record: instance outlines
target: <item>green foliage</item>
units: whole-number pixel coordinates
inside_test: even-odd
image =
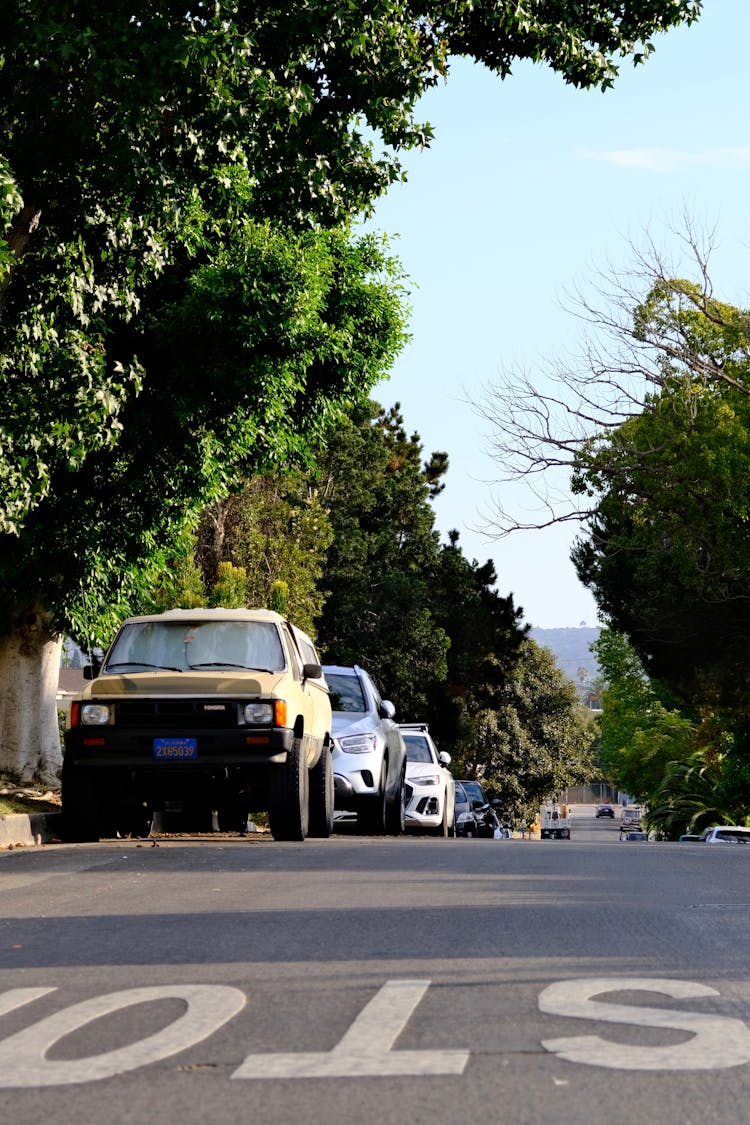
[[[492,560],[480,564],[465,557],[460,546],[458,532],[453,531],[439,553],[430,587],[430,606],[434,617],[450,639],[445,678],[432,683],[429,693],[429,710],[432,728],[443,749],[461,758],[471,745],[472,731],[472,715],[478,710],[500,709],[503,705],[502,691],[514,671],[523,639],[529,627],[522,624],[522,611],[515,607],[512,595],[502,596],[496,591],[497,576]]]
[[[467,749],[460,763],[467,775],[481,779],[489,794],[502,800],[502,817],[519,824],[532,820],[544,800],[563,793],[568,786],[589,781],[593,773],[592,752],[593,730],[580,703],[573,683],[559,670],[550,651],[527,638],[523,641],[512,675],[508,677],[493,709],[478,709],[469,719],[467,734]]]
[[[596,511],[573,554],[577,570],[613,628],[627,636],[649,675],[667,685],[684,704],[731,710],[740,724],[750,721],[750,605],[746,596],[750,570],[750,313],[702,297],[685,281],[657,287],[636,313],[635,335],[660,341],[662,349],[662,384],[648,398],[642,412],[580,451],[574,485],[596,498]]]
[[[707,761],[704,754],[698,753],[686,761],[675,761],[667,770],[661,784],[653,795],[647,818],[647,823],[669,839],[675,839],[685,832],[697,833],[714,824],[729,824],[750,825],[750,764],[736,757],[719,755]]]
[[[159,300],[138,316],[138,334],[123,327],[117,346],[139,349],[148,378],[121,414],[122,429],[115,444],[89,454],[81,467],[60,463],[50,478],[50,492],[28,515],[19,533],[0,536],[1,616],[5,620],[41,588],[59,629],[105,641],[119,618],[144,596],[144,572],[170,565],[175,539],[205,504],[221,496],[247,471],[303,460],[338,413],[388,368],[404,335],[397,269],[373,240],[351,243],[339,232],[295,235],[246,224],[226,232],[229,244],[211,265],[195,272],[186,290],[179,292],[165,282]],[[83,584],[87,609],[78,608]]]
[[[8,236],[0,258],[0,299],[4,324],[0,384],[7,407],[0,432],[1,529],[16,534],[30,511],[61,488],[60,473],[76,471],[119,444],[126,412],[154,374],[142,366],[142,314],[164,321],[163,299],[181,299],[192,280],[195,300],[226,267],[222,255],[235,227],[270,220],[284,230],[344,226],[401,176],[400,151],[429,142],[430,129],[413,118],[420,95],[447,72],[449,55],[468,54],[505,76],[516,57],[546,61],[573,84],[608,86],[619,56],[645,57],[650,35],[696,17],[695,0],[641,0],[624,12],[619,4],[561,10],[556,0],[533,6],[428,3],[406,10],[394,0],[381,0],[374,9],[325,1],[312,5],[256,6],[225,0],[185,7],[135,0],[126,7],[111,0],[11,0],[3,22],[0,178],[0,205]],[[172,324],[195,321],[188,304],[172,310]]]
[[[242,568],[245,575],[245,605],[273,608],[286,615],[309,634],[315,637],[315,624],[325,597],[321,579],[332,534],[329,515],[315,484],[315,470],[290,471],[284,474],[254,476],[238,491],[206,508],[202,514],[197,537],[197,555],[204,581],[209,588],[214,585],[220,564],[229,561]]]
[[[219,563],[218,568],[217,580],[211,592],[211,604],[218,607],[229,608],[241,608],[246,606],[247,596],[247,576],[244,568],[235,566],[229,561]]]
[[[647,804],[673,762],[687,759],[695,748],[694,720],[679,711],[663,689],[659,689],[646,675],[636,653],[625,637],[608,629],[603,629],[593,647],[605,685],[602,696],[602,711],[599,718],[600,736],[598,751],[600,765],[609,779],[621,789]]]
[[[726,716],[705,709],[699,714],[686,714],[675,707],[664,688],[649,679],[631,645],[624,636],[605,629],[593,647],[605,682],[600,727],[600,760],[609,779],[648,807],[648,825],[672,840],[684,832],[694,832],[717,822],[745,823],[750,807],[750,762]]]
[[[329,509],[333,536],[322,581],[328,596],[318,625],[318,637],[327,662],[364,665],[397,707],[402,720],[423,717],[429,684],[444,677],[449,639],[432,612],[432,586],[441,547],[428,497],[439,479],[437,466],[448,467],[445,455],[434,455],[427,467],[422,464],[422,448],[418,434],[407,436],[397,404],[388,412],[371,403],[359,406],[337,430],[320,462],[320,487],[324,502]]]

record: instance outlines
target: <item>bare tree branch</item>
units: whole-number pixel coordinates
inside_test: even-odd
[[[750,391],[744,373],[750,370],[750,313],[716,301],[708,264],[715,245],[715,232],[700,234],[686,214],[679,230],[671,229],[693,280],[685,279],[676,261],[664,256],[648,233],[640,246],[631,243],[632,265],[624,272],[610,263],[596,274],[590,292],[577,289],[565,296],[561,306],[585,325],[579,353],[568,360],[547,360],[532,374],[517,366],[506,369],[499,379],[483,387],[480,396],[465,398],[490,429],[487,449],[500,473],[492,483],[501,492],[504,485],[524,483],[533,514],[524,518],[507,510],[495,494],[481,532],[494,540],[518,530],[540,529],[558,523],[587,520],[596,510],[597,493],[571,488],[576,468],[592,465],[600,448],[610,443],[612,432],[648,407],[648,400],[688,386],[724,383],[747,395]],[[599,469],[602,479],[628,471],[611,459]],[[629,455],[646,459],[656,451],[644,449]]]

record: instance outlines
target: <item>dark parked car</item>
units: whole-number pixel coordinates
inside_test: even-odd
[[[465,780],[455,782],[455,835],[460,837],[495,838],[496,831],[500,830],[500,824],[495,811],[502,803],[498,800],[488,802],[480,783],[476,781]]]

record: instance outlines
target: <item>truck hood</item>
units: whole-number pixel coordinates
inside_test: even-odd
[[[151,696],[176,695],[207,695],[242,696],[273,695],[277,686],[284,677],[284,673],[267,673],[257,672],[239,673],[235,670],[211,670],[179,673],[165,671],[101,676],[87,685],[81,694],[82,699],[135,694]]]

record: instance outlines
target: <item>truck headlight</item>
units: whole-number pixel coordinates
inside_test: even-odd
[[[81,725],[108,725],[111,721],[110,709],[108,705],[96,703],[85,703],[81,705],[80,718]]]
[[[273,718],[273,704],[268,702],[253,702],[245,705],[244,710],[244,719],[247,724],[256,724],[271,725]]]

